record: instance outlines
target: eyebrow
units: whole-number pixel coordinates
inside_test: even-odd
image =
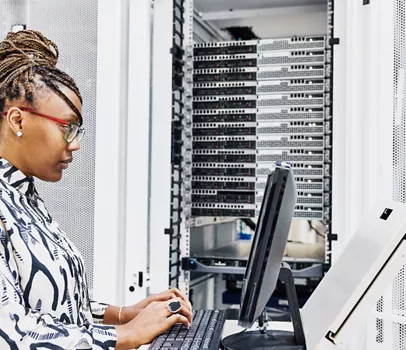
[[[79,119],[77,115],[73,113],[69,113],[62,116],[67,117],[68,117],[68,120],[66,121],[77,123],[79,123]]]

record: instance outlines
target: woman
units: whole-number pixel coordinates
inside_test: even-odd
[[[133,306],[120,308],[94,302],[89,299],[83,260],[78,250],[52,219],[34,186],[34,177],[47,181],[59,181],[72,159],[73,153],[79,150],[83,134],[81,109],[82,99],[79,91],[72,78],[55,67],[59,55],[57,46],[38,32],[26,30],[8,35],[0,46],[0,165],[0,349],[42,349],[132,349],[150,341],[176,323],[182,323],[189,327],[191,320],[191,306],[186,297],[178,290],[171,290],[148,298]],[[172,301],[180,301],[180,310],[171,310],[168,306]]]

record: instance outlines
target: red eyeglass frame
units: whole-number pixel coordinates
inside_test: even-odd
[[[76,123],[69,122],[65,120],[59,119],[55,117],[40,113],[32,109],[24,107],[18,107],[20,110],[28,112],[36,115],[53,121],[64,125],[67,126],[74,124],[80,127],[80,125]],[[3,117],[7,116],[7,113],[9,112],[3,112]]]

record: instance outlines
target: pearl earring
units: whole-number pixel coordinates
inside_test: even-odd
[[[20,131],[18,131],[17,134],[18,137],[21,137],[22,136],[22,132]]]

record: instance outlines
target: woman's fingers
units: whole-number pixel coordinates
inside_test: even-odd
[[[182,299],[188,307],[190,309],[192,309],[192,306],[190,302],[183,292],[177,289],[178,288],[174,288],[152,296],[152,300],[157,301],[165,301],[177,298]]]
[[[169,310],[168,305],[173,302],[180,302],[181,308],[177,313],[179,313],[186,317],[191,324],[192,320],[192,313],[188,305],[186,304],[184,300],[177,298],[169,301],[166,308],[168,312],[168,316],[173,313]]]
[[[168,329],[177,323],[180,323],[184,325],[188,328],[190,327],[190,324],[187,318],[184,316],[180,314],[172,314],[171,316],[167,318],[166,322],[167,328]]]
[[[175,288],[174,288],[170,290],[169,291],[174,294],[178,297],[185,301],[185,303],[190,307],[188,308],[192,309],[192,306],[190,302],[184,293],[182,293],[179,289]]]
[[[118,331],[125,330],[125,332],[119,334],[119,341],[126,335],[130,336],[129,342],[133,348],[150,342],[159,335],[171,328],[175,323],[180,323],[189,328],[192,321],[192,316],[191,311],[183,299],[176,298],[168,301],[153,301],[143,309],[140,312],[136,317],[126,324],[122,326],[117,326]],[[180,309],[175,313],[171,313],[168,306],[173,301],[178,303],[173,307],[180,306]]]

